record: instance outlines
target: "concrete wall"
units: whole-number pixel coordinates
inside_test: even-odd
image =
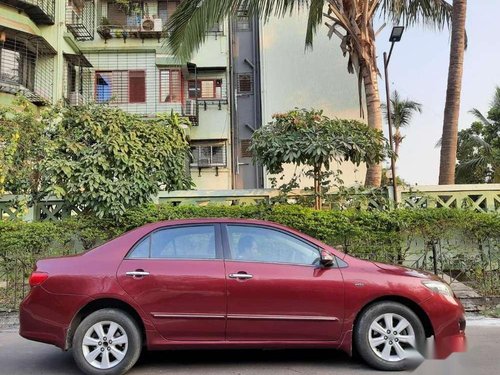
[[[339,46],[340,42],[338,38],[329,40],[326,34],[327,28],[319,26],[313,50],[305,50],[305,34],[307,22],[306,12],[281,19],[273,18],[266,24],[262,26],[261,38],[263,123],[271,122],[273,114],[287,111],[296,107],[322,109],[327,116],[354,119],[359,119],[359,108],[356,76],[347,74],[347,59],[343,57]],[[356,167],[349,163],[341,164],[344,182],[348,185],[363,183],[366,166],[362,165]],[[295,166],[287,166],[285,173],[287,178],[294,174]],[[301,187],[313,186],[312,180],[303,179]],[[270,187],[268,179],[265,187]]]

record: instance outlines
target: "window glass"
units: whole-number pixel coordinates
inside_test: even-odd
[[[150,240],[150,236],[145,237],[140,243],[135,246],[128,258],[136,259],[139,258],[149,258]]]
[[[96,72],[96,101],[99,103],[106,102],[110,100],[112,96],[111,72]]]
[[[228,225],[227,229],[232,260],[250,261],[274,263],[286,263],[304,265],[312,265],[319,264],[320,256],[318,248],[287,234],[280,231],[254,226]]]
[[[151,258],[185,259],[216,259],[215,232],[214,226],[208,225],[204,226],[182,227],[164,229],[154,232],[151,236]]]

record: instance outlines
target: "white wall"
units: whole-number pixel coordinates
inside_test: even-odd
[[[270,122],[273,114],[287,111],[296,107],[322,109],[327,116],[354,119],[359,119],[359,108],[356,76],[347,73],[347,59],[343,57],[339,46],[340,40],[334,36],[330,41],[326,35],[327,31],[326,26],[319,26],[317,32],[313,50],[305,50],[305,35],[307,20],[307,14],[304,12],[281,19],[273,18],[262,27],[261,41],[263,114],[264,124]],[[349,163],[344,163],[341,167],[344,173],[342,177],[346,185],[352,185],[358,182],[363,183],[366,168],[363,164],[357,167]],[[295,166],[287,166],[285,173],[288,177],[293,175]],[[303,178],[302,187],[312,186],[312,181]],[[268,180],[266,187],[270,186]]]

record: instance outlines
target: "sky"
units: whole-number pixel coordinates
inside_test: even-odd
[[[438,182],[440,150],[434,147],[440,138],[442,131],[450,49],[450,31],[446,29],[439,31],[424,27],[415,26],[406,29],[401,41],[395,45],[389,68],[389,78],[391,90],[397,89],[402,96],[423,104],[423,114],[416,114],[410,126],[403,131],[406,136],[401,147],[400,157],[397,163],[397,173],[408,183],[422,185],[432,185]],[[469,112],[473,107],[479,109],[483,114],[487,113],[496,86],[500,86],[500,4],[500,0],[469,0],[467,17],[468,47],[465,56],[459,129],[467,128],[475,119]],[[379,68],[383,67],[382,57],[384,52],[390,49],[389,36],[392,28],[389,24],[377,38],[377,52],[379,59]],[[380,83],[381,96],[385,99],[385,83],[381,78]]]

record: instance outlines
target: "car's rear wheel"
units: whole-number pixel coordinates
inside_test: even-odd
[[[399,303],[393,302],[381,302],[371,306],[363,312],[354,329],[354,342],[359,355],[371,366],[379,370],[394,371],[409,369],[416,367],[423,359],[422,354],[424,350],[426,336],[424,328],[418,316],[409,308]]]
[[[102,309],[91,314],[82,320],[75,332],[72,343],[74,360],[78,366],[84,373],[92,375],[110,374],[111,375],[120,375],[125,373],[135,364],[139,357],[142,347],[142,343],[140,330],[135,321],[131,316],[121,310],[113,309]]]

